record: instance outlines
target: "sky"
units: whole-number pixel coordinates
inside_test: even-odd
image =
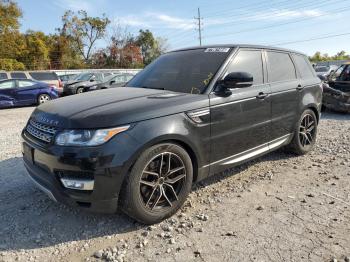
[[[338,0],[248,0],[244,1],[238,0],[150,0],[146,1],[142,0],[122,1],[106,0],[16,0],[23,12],[23,17],[21,21],[21,28],[23,32],[29,29],[41,31],[48,33],[54,33],[56,28],[61,26],[61,17],[66,10],[78,11],[82,9],[87,11],[90,16],[100,16],[105,13],[111,21],[110,31],[119,25],[136,35],[140,29],[150,29],[155,36],[167,39],[169,49],[174,49],[199,45],[198,32],[198,20],[193,19],[198,16],[198,8],[200,8],[202,20],[202,43],[206,45],[235,43],[256,44],[279,46],[300,51],[310,55],[318,51],[332,55],[342,50],[350,54],[350,30],[348,18],[350,14],[350,1]],[[103,46],[106,40],[101,40],[98,45]]]

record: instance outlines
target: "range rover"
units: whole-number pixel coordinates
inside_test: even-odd
[[[220,45],[189,48],[168,52],[157,59],[136,76],[124,87],[86,93],[76,96],[67,97],[41,105],[32,114],[22,133],[22,148],[24,163],[32,180],[54,200],[87,210],[110,213],[116,212],[118,207],[131,217],[145,224],[156,223],[174,214],[182,205],[190,192],[192,184],[244,162],[283,147],[297,154],[304,154],[312,150],[315,143],[322,99],[321,83],[306,56],[298,52],[278,48],[248,45]]]

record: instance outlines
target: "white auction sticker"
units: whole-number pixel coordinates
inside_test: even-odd
[[[231,49],[229,48],[208,48],[204,51],[207,52],[221,52],[226,53]]]

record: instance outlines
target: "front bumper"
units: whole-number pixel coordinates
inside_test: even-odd
[[[99,147],[85,149],[72,147],[68,148],[64,148],[56,146],[49,148],[42,148],[31,141],[30,137],[22,132],[22,149],[24,164],[30,177],[41,190],[43,191],[52,199],[70,206],[84,209],[92,212],[113,213],[117,212],[119,193],[124,177],[127,172],[127,165],[119,165],[114,162],[116,155],[111,155],[109,148],[116,145],[106,145]],[[94,182],[93,190],[81,190],[66,188],[62,182],[63,178],[84,179],[88,178]]]

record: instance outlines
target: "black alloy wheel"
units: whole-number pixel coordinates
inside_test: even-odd
[[[287,147],[288,151],[301,155],[305,154],[312,150],[314,145],[316,141],[317,134],[318,122],[317,118],[313,110],[307,108],[302,114],[299,120],[296,125],[293,138],[290,143]]]
[[[173,206],[173,203],[177,201],[186,179],[186,169],[183,162],[179,156],[171,152],[164,152],[154,157],[146,166],[142,173],[140,181],[140,194],[145,207],[151,210],[164,208]]]
[[[125,213],[142,223],[147,224],[152,224],[157,223],[173,215],[182,205],[185,201],[191,189],[193,177],[193,168],[191,159],[186,150],[177,144],[169,143],[164,143],[147,148],[136,161],[125,181],[123,185],[120,197],[120,204]]]

